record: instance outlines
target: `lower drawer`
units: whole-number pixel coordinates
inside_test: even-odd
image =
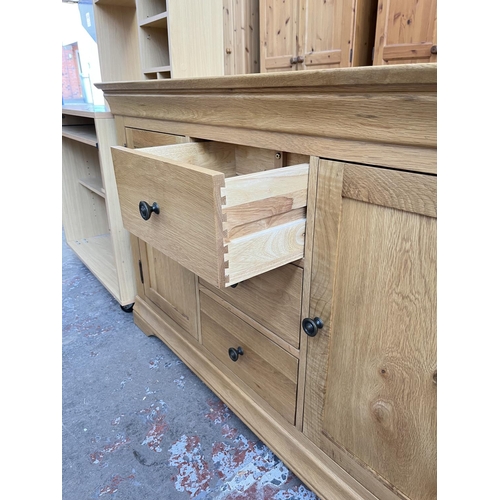
[[[220,289],[214,287],[200,279],[200,283],[277,335],[295,348],[299,348],[301,301],[303,270],[293,264],[289,264],[241,282],[237,286]]]
[[[200,290],[201,318],[201,330],[202,344],[242,381],[292,424],[295,424],[296,395],[298,371],[298,360],[245,322],[220,305]]]

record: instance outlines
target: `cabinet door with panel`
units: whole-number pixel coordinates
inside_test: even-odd
[[[305,395],[303,431],[307,437],[376,495],[387,499],[388,489],[398,496],[415,500],[432,500],[436,495],[436,176],[321,160],[318,173],[318,190],[314,218],[314,243],[312,261],[309,319],[319,318],[324,325],[316,330],[311,322],[308,329],[316,336],[307,337]]]
[[[299,0],[260,0],[260,8],[259,12],[261,47],[261,56],[260,60],[262,73],[277,71],[294,71],[298,68],[293,61],[297,56],[298,44]]]
[[[351,0],[347,1],[327,0],[319,2],[315,0],[300,0],[300,35],[299,40],[302,45],[298,51],[302,56],[298,62],[300,69],[321,69],[350,66],[350,55],[353,24],[353,13],[355,1]]]
[[[138,287],[140,297],[147,300],[169,316],[189,334],[198,339],[197,290],[197,279],[194,274],[143,241],[138,239],[137,252],[140,263],[138,267],[141,282]],[[126,128],[125,133],[128,148],[138,148],[191,142],[190,138],[186,137],[132,128]]]
[[[324,0],[320,2],[316,0],[260,0],[261,72],[325,69],[331,68],[370,65],[371,61],[376,11],[376,0]]]
[[[373,65],[392,64],[421,63],[437,62],[437,0],[379,0],[374,51]]]

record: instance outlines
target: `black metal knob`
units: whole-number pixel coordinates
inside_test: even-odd
[[[235,362],[238,360],[239,356],[244,354],[244,353],[241,347],[239,347],[236,349],[232,347],[228,349],[228,351],[230,359],[234,362]]]
[[[433,45],[430,50],[430,53],[434,55],[438,54],[437,53],[437,45]]]
[[[150,217],[152,212],[158,214],[160,213],[160,209],[157,203],[155,202],[151,205],[144,201],[140,201],[139,205],[139,209],[141,217],[145,220],[149,220]]]
[[[316,317],[314,319],[308,318],[303,319],[302,323],[302,327],[304,331],[308,336],[313,337],[317,334],[318,330],[319,329],[323,328],[324,324],[322,320],[320,318]]]

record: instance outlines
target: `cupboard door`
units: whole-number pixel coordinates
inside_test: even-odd
[[[298,21],[299,15],[299,0],[260,0],[260,9],[259,13],[260,19],[261,57],[261,73],[276,71],[293,71],[297,69],[297,64],[292,63],[292,59],[296,58],[297,54]]]
[[[323,69],[350,66],[350,55],[355,5],[355,0],[326,0],[319,2],[315,0],[300,0],[299,42],[300,46],[298,53],[304,57],[303,65],[298,69]]]
[[[379,0],[373,65],[437,62],[437,0]]]
[[[436,497],[436,176],[320,160],[315,214],[309,318],[319,317],[324,324],[315,337],[307,337],[307,357],[303,433],[378,497],[384,484],[414,500],[430,500]]]
[[[144,295],[186,331],[198,340],[197,290],[196,276],[191,272],[143,241],[139,240],[142,274],[144,285]]]

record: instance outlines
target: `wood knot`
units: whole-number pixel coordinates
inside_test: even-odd
[[[389,401],[377,400],[372,404],[371,411],[373,417],[380,426],[386,431],[390,433],[394,433],[395,429],[395,418],[393,405]]]

